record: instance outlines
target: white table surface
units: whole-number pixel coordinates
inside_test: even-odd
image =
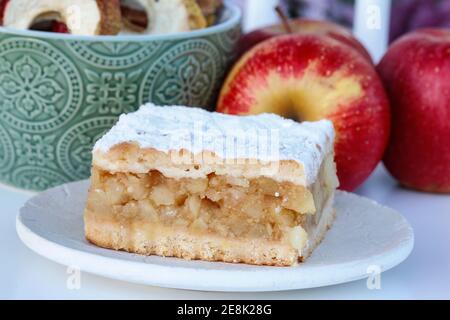
[[[79,290],[69,290],[66,285],[68,277],[66,267],[59,265],[37,255],[31,251],[20,242],[15,230],[15,217],[20,207],[31,195],[1,187],[0,188],[0,298],[7,299],[450,299],[450,196],[425,194],[400,189],[381,166],[358,193],[400,211],[411,223],[415,231],[416,243],[412,255],[401,265],[381,275],[381,290],[369,290],[365,281],[358,281],[341,285],[307,290],[273,293],[221,293],[199,292],[165,289],[132,284],[107,279],[85,273],[81,273],[81,285]]]

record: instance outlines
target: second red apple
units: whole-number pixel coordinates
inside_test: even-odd
[[[384,162],[389,172],[405,186],[422,191],[445,193],[450,193],[450,31],[445,29],[426,29],[416,31],[403,36],[394,43],[380,63],[378,67],[391,101],[393,118],[391,142],[384,158]]]

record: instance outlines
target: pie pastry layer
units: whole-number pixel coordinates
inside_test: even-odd
[[[263,265],[290,266],[306,258],[321,241],[334,218],[333,197],[338,184],[333,156],[334,131],[331,123],[327,121],[300,124],[274,115],[241,117],[210,113],[199,109],[179,107],[160,107],[145,105],[138,112],[122,116],[117,125],[95,145],[91,183],[85,213],[86,236],[89,241],[102,247],[150,255],[170,256],[183,258]],[[271,147],[271,152],[261,154],[261,148]]]

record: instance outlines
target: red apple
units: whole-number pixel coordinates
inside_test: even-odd
[[[426,29],[411,33],[401,38],[393,44],[379,65],[378,69],[389,95],[392,107],[392,134],[391,141],[384,159],[384,163],[389,171],[402,185],[419,190],[433,192],[450,193],[450,31],[442,29]]]
[[[337,24],[329,22],[309,19],[297,19],[289,21],[289,26],[293,33],[326,35],[354,48],[364,56],[368,61],[372,62],[371,56],[362,44],[345,28]],[[237,56],[240,57],[256,45],[273,37],[288,34],[287,26],[283,24],[278,24],[255,30],[242,36],[237,47],[238,52]]]
[[[226,113],[242,115],[264,113],[274,113],[300,121],[314,121],[326,118],[333,121],[337,132],[337,138],[335,146],[337,168],[342,190],[352,190],[359,186],[370,174],[381,160],[388,142],[390,123],[390,116],[388,100],[381,82],[372,64],[355,49],[327,35],[314,34],[294,34],[277,37],[267,40],[251,49],[233,68],[222,89],[218,104],[218,111]]]

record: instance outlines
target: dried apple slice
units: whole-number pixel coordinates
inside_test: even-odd
[[[149,21],[146,11],[124,5],[121,5],[121,10],[123,22],[123,27],[132,31],[137,32],[143,32],[147,29]]]
[[[42,0],[38,1],[22,0],[8,0],[2,2],[0,6],[0,12],[3,12],[1,19],[3,26],[19,29],[30,29],[36,22],[49,21],[58,23],[53,25],[48,29],[58,32],[66,32],[76,35],[115,35],[121,30],[121,15],[120,11],[119,0]]]
[[[216,23],[220,10],[223,6],[223,0],[197,0],[197,2],[202,11],[202,12],[205,17],[207,21],[208,26],[210,26]]]
[[[141,31],[148,34],[164,34],[189,31],[192,30],[206,28],[207,22],[200,8],[195,0],[136,0],[134,1],[126,0],[121,2],[122,14],[125,26],[133,31]]]

